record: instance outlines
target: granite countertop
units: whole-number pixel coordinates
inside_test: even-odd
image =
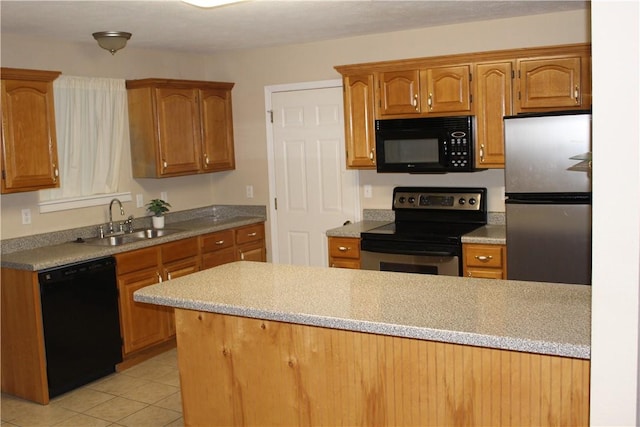
[[[585,359],[590,358],[591,286],[500,280],[480,279],[387,272],[284,265],[242,261],[224,265],[140,289],[133,294],[136,301],[187,309],[370,333]]]
[[[493,244],[506,244],[506,230],[505,225],[497,224],[488,224],[473,231],[465,235],[463,235],[461,239],[463,243]]]
[[[351,223],[343,226],[327,230],[326,235],[329,237],[348,237],[359,238],[361,233],[387,224],[394,221],[363,220],[355,223]]]
[[[166,236],[132,242],[117,246],[98,246],[71,241],[3,254],[0,263],[1,267],[23,270],[36,271],[113,255],[119,253],[192,237],[208,233],[266,221],[263,216],[240,216],[220,219],[208,216],[167,224],[165,228],[178,231]]]

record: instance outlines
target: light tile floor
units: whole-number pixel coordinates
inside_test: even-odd
[[[25,427],[38,426],[67,426],[71,427],[108,426],[154,427],[165,426],[183,426],[182,410],[176,350],[173,349],[119,373],[115,373],[55,398],[47,405],[37,404],[5,394],[1,396],[0,418],[2,427],[15,426]]]

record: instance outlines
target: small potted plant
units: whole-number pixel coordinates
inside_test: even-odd
[[[148,212],[150,212],[153,214],[152,219],[153,227],[157,229],[164,228],[164,213],[169,211],[171,205],[167,202],[161,199],[152,199],[146,206]]]

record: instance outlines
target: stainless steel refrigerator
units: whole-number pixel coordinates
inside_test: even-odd
[[[591,113],[586,111],[548,113],[504,117],[505,147],[505,176],[507,259],[507,279],[591,285]]]

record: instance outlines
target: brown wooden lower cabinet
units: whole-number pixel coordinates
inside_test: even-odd
[[[176,317],[183,410],[185,425],[265,425],[434,426],[457,425],[494,426],[504,425],[519,426],[589,426],[590,361],[586,360],[354,332],[181,309],[176,309]]]
[[[1,304],[0,310],[1,374],[1,391],[7,393],[42,404],[49,404],[49,399],[42,319],[42,311],[40,301],[40,290],[37,272],[2,268],[0,272],[0,282]]]
[[[239,260],[266,261],[264,222],[230,229],[123,253],[116,254],[118,288],[120,293],[120,312],[124,362],[118,368],[123,369],[145,360],[172,345],[175,335],[175,323],[172,308],[136,302],[133,299],[133,293],[139,289],[166,280],[174,279],[204,269]]]
[[[329,263],[329,267],[356,269],[360,269],[360,238],[344,237],[328,237]]]
[[[463,267],[463,276],[468,277],[496,279],[507,279],[507,273],[506,245],[492,244],[475,244],[465,243],[463,246],[463,256],[464,260]]]
[[[231,229],[220,231],[199,236],[202,264],[202,269],[210,268],[227,263],[241,260],[266,262],[266,251],[264,223],[258,223]]]
[[[123,341],[124,366],[128,366],[127,359],[135,358],[137,352],[146,351],[151,347],[165,342],[172,339],[175,334],[174,318],[172,309],[133,301],[133,293],[141,288],[198,271],[200,264],[197,238],[195,237],[114,255],[116,259],[118,288],[120,296],[120,308],[121,330]],[[144,356],[151,356],[154,352],[147,352]]]

